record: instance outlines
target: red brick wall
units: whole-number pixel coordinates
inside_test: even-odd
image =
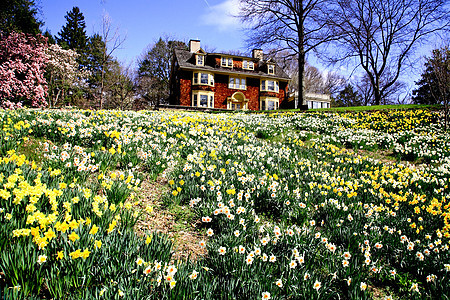
[[[288,93],[288,83],[286,82],[280,82],[279,93],[279,95],[278,95],[280,107],[281,107],[283,101],[286,101],[287,103]]]
[[[180,94],[179,105],[187,106],[191,106],[192,103],[191,98],[192,75],[192,72],[184,71],[180,70],[181,74],[180,75]]]
[[[236,92],[242,92],[247,99],[249,99],[248,104],[248,109],[253,110],[260,110],[259,99],[262,96],[278,97],[280,100],[280,108],[283,101],[286,100],[287,90],[287,83],[283,82],[280,82],[280,93],[264,92],[259,92],[260,79],[247,77],[247,90],[231,89],[228,88],[228,75],[215,74],[215,85],[214,87],[199,85],[192,86],[192,71],[180,71],[180,94],[179,105],[187,106],[191,106],[192,102],[191,98],[192,94],[192,90],[199,90],[212,91],[215,93],[214,100],[214,107],[226,109],[227,107],[227,98],[232,96]],[[217,60],[220,64],[220,59]]]
[[[228,89],[228,76],[224,75],[215,75],[215,108],[227,108],[227,98],[232,96],[236,92],[241,92],[244,94],[245,98],[249,99],[248,108],[252,110],[259,110],[259,80],[252,80],[251,78],[247,78],[247,90],[233,89]]]

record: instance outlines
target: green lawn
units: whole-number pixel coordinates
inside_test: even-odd
[[[361,111],[380,110],[395,109],[399,110],[416,109],[426,109],[435,110],[440,109],[441,105],[427,105],[407,104],[401,104],[397,105],[386,105],[366,106],[344,107],[323,108],[319,109],[311,109],[307,111],[322,111],[320,112],[327,111],[344,112],[353,111]]]

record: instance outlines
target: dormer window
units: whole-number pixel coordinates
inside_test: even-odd
[[[273,74],[271,75],[275,74],[275,65],[271,64],[266,65],[268,66],[268,74]]]
[[[253,61],[243,60],[243,69],[252,70],[254,70],[254,63]]]
[[[233,59],[230,57],[222,57],[221,60],[221,66],[224,67],[230,67],[230,69],[233,65]]]
[[[204,55],[196,55],[196,65],[199,66],[204,66]]]

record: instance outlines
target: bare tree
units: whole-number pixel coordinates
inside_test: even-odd
[[[405,99],[408,95],[407,86],[404,82],[400,81],[396,81],[390,87],[386,89],[381,100],[380,104],[384,105],[389,104],[397,104],[405,102]],[[363,106],[372,105],[376,105],[373,86],[368,75],[364,74],[363,76],[355,80],[355,87],[358,92],[361,96],[362,100],[361,101]],[[380,82],[384,85],[386,81],[384,78],[381,78]],[[386,78],[390,78],[389,76]]]
[[[131,66],[123,66],[115,60],[111,61],[113,62],[108,63],[108,72],[106,72],[105,77],[104,87],[106,98],[103,106],[108,109],[120,109],[122,110],[131,108],[133,104],[135,94],[134,93],[135,89],[134,80],[134,75]]]
[[[313,66],[306,62],[305,66],[304,75],[304,82],[303,80],[304,87],[304,91],[307,93],[317,93],[315,94],[323,93],[325,89],[325,81],[323,75],[319,70],[318,68]]]
[[[341,75],[336,72],[332,71],[327,73],[324,77],[325,84],[324,86],[325,90],[323,92],[324,94],[328,94],[332,96],[334,96],[341,91],[342,91],[347,84],[348,83],[344,76]]]
[[[338,48],[333,47],[332,59],[334,62],[355,60],[366,72],[373,91],[375,104],[379,105],[387,94],[395,85],[406,65],[412,67],[410,62],[414,59],[417,47],[433,35],[442,34],[444,39],[448,37],[450,25],[448,0],[338,0],[331,11],[329,18],[329,27],[339,39],[335,39]]]
[[[267,57],[272,59],[276,61],[278,65],[282,68],[291,79],[289,86],[289,92],[293,92],[298,91],[298,61],[296,57],[292,56],[290,51],[286,50],[282,51],[278,51],[277,49],[270,49],[267,53]],[[306,66],[306,61],[305,64]]]
[[[303,90],[307,93],[314,93],[335,95],[343,89],[347,82],[343,76],[334,71],[320,71],[317,67],[313,66],[307,62],[305,62],[305,68],[303,74]],[[298,77],[299,73],[298,68],[298,60],[292,56],[289,56],[289,52],[287,50],[283,51],[270,50],[267,55],[274,59],[280,66],[291,78],[291,82],[289,85],[289,91],[292,92],[298,91]]]
[[[227,50],[225,51],[221,52],[221,53],[235,56],[242,56],[244,57],[248,55],[240,50]]]
[[[331,30],[325,26],[326,22],[324,10],[328,7],[329,0],[240,0],[241,7],[241,11],[239,16],[242,21],[250,26],[247,44],[253,48],[261,48],[264,46],[275,46],[278,52],[283,51],[289,53],[286,58],[296,57],[298,64],[298,90],[299,100],[304,98],[303,84],[306,55],[332,39]]]
[[[355,85],[356,89],[361,97],[361,103],[364,107],[374,102],[374,95],[372,86],[370,82],[370,80],[366,74],[365,76],[363,76],[357,81]]]
[[[119,33],[119,29],[117,27],[113,33],[112,28],[112,21],[110,17],[107,13],[104,13],[102,20],[102,38],[103,40],[102,59],[100,63],[101,72],[100,85],[100,109],[103,108],[105,88],[105,76],[108,63],[111,61],[113,53],[122,46],[125,40],[125,37],[121,37]]]

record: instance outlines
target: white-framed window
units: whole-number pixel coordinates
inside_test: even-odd
[[[266,65],[268,66],[268,74],[275,74],[275,65],[271,64]]]
[[[233,61],[232,57],[222,57],[221,60],[221,66],[224,67],[228,67],[232,68],[233,66]]]
[[[192,94],[192,106],[194,107],[198,107],[213,108],[214,106],[214,92],[206,91],[193,91]]]
[[[279,108],[279,99],[275,97],[261,97],[260,100],[260,110],[278,110]]]
[[[193,75],[193,84],[196,85],[205,85],[214,86],[214,75],[210,73],[202,72],[194,72]]]
[[[204,55],[196,55],[196,65],[199,66],[204,66]]]
[[[330,108],[330,103],[326,102],[314,101],[307,101],[308,109],[326,108]]]
[[[228,105],[228,109],[233,110],[247,110],[247,103],[241,103],[243,102],[236,103],[230,102]]]
[[[254,70],[254,62],[252,61],[247,60],[243,60],[243,69],[252,70]]]
[[[228,88],[233,89],[241,89],[245,90],[247,86],[246,85],[246,78],[234,77],[230,76],[229,79],[229,81]]]
[[[261,85],[260,90],[263,91],[279,92],[279,82],[275,80],[261,80]]]

